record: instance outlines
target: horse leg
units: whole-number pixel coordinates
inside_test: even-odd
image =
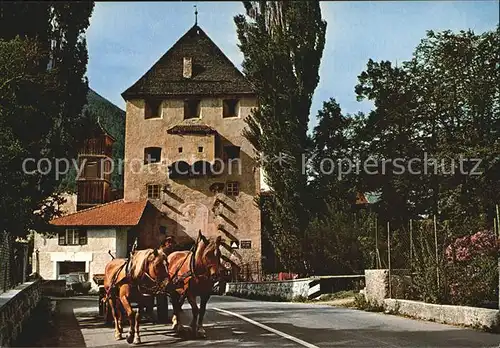
[[[172,329],[178,333],[179,335],[183,330],[184,328],[182,324],[181,317],[181,311],[180,298],[179,294],[175,291],[173,291],[170,295],[173,309],[172,324]]]
[[[118,320],[118,328],[120,335],[121,338],[119,339],[122,339],[121,334],[123,334],[123,318],[122,313],[121,304],[118,299],[118,301],[116,301],[116,309]]]
[[[109,299],[108,305],[112,312],[112,315],[114,320],[115,328],[115,332],[114,337],[115,335],[115,340],[119,340],[123,339],[122,334],[121,336],[122,331],[120,330],[121,324],[121,319],[119,316],[119,309],[117,305],[117,300],[114,293],[112,293]],[[114,289],[110,290],[114,292]]]
[[[198,320],[198,331],[197,333],[198,337],[206,338],[206,333],[203,327],[203,323],[204,317],[206,310],[206,306],[210,297],[210,294],[204,294],[200,296],[200,308]]]
[[[143,300],[144,299],[138,299],[138,309],[136,313],[135,314],[135,334],[133,342],[135,344],[139,344],[141,343],[139,327],[140,323],[140,317],[143,311],[143,307],[145,304]]]
[[[131,344],[134,340],[135,330],[135,313],[129,301],[130,293],[130,291],[125,291],[120,293],[120,298],[122,305],[126,312],[129,322],[130,327],[129,328],[129,332],[126,337],[127,343]]]
[[[196,298],[191,292],[188,292],[187,297],[188,302],[191,306],[192,312],[192,319],[190,325],[191,330],[192,334],[196,337],[197,333],[197,324],[199,312],[199,309],[197,305]]]
[[[146,307],[147,315],[151,320],[153,323],[154,324],[158,323],[159,321],[157,316],[154,312],[154,299],[155,301],[154,295],[149,302],[148,300],[148,302]]]

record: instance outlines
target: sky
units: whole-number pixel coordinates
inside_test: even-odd
[[[316,124],[316,115],[324,101],[335,98],[345,113],[369,112],[373,105],[369,101],[358,102],[354,91],[358,75],[365,69],[368,59],[400,62],[411,59],[414,49],[425,36],[427,30],[441,31],[446,30],[458,31],[471,29],[477,34],[494,29],[499,22],[498,0],[453,1],[321,1],[322,17],[327,22],[326,41],[320,68],[320,81],[314,95],[309,122],[310,131]],[[96,2],[87,33],[87,41],[89,56],[87,71],[90,87],[119,107],[125,110],[125,102],[120,94],[138,80],[194,23],[194,4],[198,9],[198,24],[240,70],[243,57],[237,46],[238,42],[233,16],[245,12],[242,3],[238,1],[216,2]]]

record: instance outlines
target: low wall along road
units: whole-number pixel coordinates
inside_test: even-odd
[[[32,312],[38,305],[42,297],[41,284],[40,279],[33,282],[28,282],[21,285],[0,295],[0,346],[3,347],[10,346],[18,337],[23,331],[23,326],[31,316]]]

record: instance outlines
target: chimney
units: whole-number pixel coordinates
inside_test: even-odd
[[[192,58],[188,57],[184,57],[183,60],[183,77],[186,78],[191,78],[192,76]]]

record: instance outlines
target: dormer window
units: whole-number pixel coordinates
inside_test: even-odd
[[[238,117],[238,100],[236,99],[227,99],[223,100],[223,118]]]
[[[185,100],[184,103],[184,119],[200,118],[200,100]]]
[[[183,77],[186,78],[191,78],[192,76],[192,68],[193,66],[191,57],[184,57],[183,60]]]
[[[161,114],[162,112],[161,107],[162,101],[160,100],[146,100],[145,103],[145,119],[160,118],[161,118]]]

